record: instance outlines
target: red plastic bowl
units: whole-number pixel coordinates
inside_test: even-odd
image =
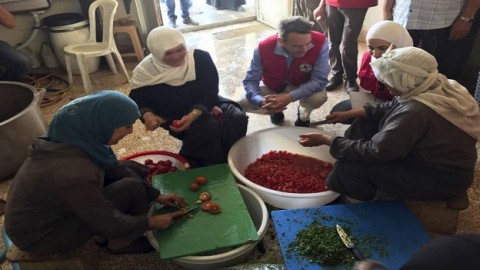
[[[144,164],[145,160],[150,159],[156,162],[163,160],[168,160],[172,161],[173,165],[179,169],[177,170],[189,170],[190,166],[187,160],[183,157],[175,153],[170,152],[166,151],[143,151],[145,152],[140,152],[129,155],[122,158],[124,160],[133,160],[138,162]]]

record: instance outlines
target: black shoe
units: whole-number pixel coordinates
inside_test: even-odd
[[[341,79],[337,79],[333,78],[329,80],[329,81],[325,87],[326,90],[329,91],[335,90],[336,88],[340,86],[343,82],[343,80]]]
[[[169,24],[170,27],[175,29],[177,26],[176,25],[176,21],[175,20],[171,20],[170,19]]]
[[[345,89],[346,93],[349,94],[351,92],[357,92],[359,91],[359,87],[356,81],[354,80],[350,81],[347,81]]]
[[[199,23],[194,21],[189,17],[184,17],[183,19],[183,23],[187,25],[198,26],[199,24]]]
[[[300,115],[299,107],[297,107],[297,119],[294,123],[295,126],[300,127],[308,127],[310,126],[310,122],[309,120],[305,121],[301,120]]]
[[[134,241],[128,246],[123,248],[117,249],[112,249],[108,248],[108,249],[110,253],[115,255],[128,254],[138,254],[149,253],[155,250],[151,244],[149,242],[146,236],[141,236],[141,237]]]
[[[295,126],[300,127],[310,127],[310,122],[309,120],[305,121],[301,120],[300,117],[298,117],[294,124]]]
[[[283,121],[285,117],[283,112],[278,112],[280,113],[275,113],[271,115],[270,114],[270,119],[273,124],[278,125],[283,122]]]

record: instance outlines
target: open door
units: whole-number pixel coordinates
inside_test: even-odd
[[[257,20],[270,26],[276,29],[280,21],[285,18],[292,16],[293,12],[293,0],[257,0]]]

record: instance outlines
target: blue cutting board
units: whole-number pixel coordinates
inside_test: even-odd
[[[236,247],[243,244],[257,241],[259,236],[233,176],[227,164],[221,164],[172,173],[157,175],[152,178],[152,185],[163,194],[174,193],[182,196],[191,205],[201,205],[196,203],[201,192],[208,191],[212,196],[212,200],[218,203],[222,209],[221,213],[214,215],[199,209],[192,213],[192,217],[184,217],[177,219],[173,225],[165,230],[155,230],[154,235],[158,245],[161,258],[168,259],[192,255],[211,255],[221,249]],[[204,176],[208,179],[206,185],[201,185],[199,190],[195,191],[190,190],[190,184],[194,182],[195,176]],[[154,214],[160,214],[176,210],[169,207],[155,209]]]
[[[286,267],[290,270],[297,269],[346,269],[342,266],[332,267],[323,267],[317,263],[311,263],[307,258],[300,256],[295,252],[288,252],[288,245],[294,241],[298,231],[306,228],[315,220],[319,220],[322,225],[328,226],[343,225],[351,228],[351,237],[367,237],[374,236],[380,238],[388,255],[384,257],[374,253],[369,259],[381,261],[389,269],[398,269],[423,245],[430,241],[430,237],[413,214],[401,200],[368,203],[332,205],[302,209],[272,211],[272,217]],[[333,221],[321,217],[323,216],[333,217]]]

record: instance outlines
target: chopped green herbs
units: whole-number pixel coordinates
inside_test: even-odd
[[[350,233],[352,227],[355,228],[355,225],[349,220],[345,218],[335,218],[324,213],[317,212],[319,219],[316,219],[304,229],[297,232],[296,239],[288,245],[288,250],[286,255],[290,257],[294,253],[307,258],[312,263],[317,263],[325,267],[330,267],[342,265],[348,269],[352,268],[355,261],[355,257],[345,246],[341,240],[336,230],[335,226],[330,226],[322,225],[322,221],[326,222],[330,225],[334,221],[342,226],[352,238],[356,245],[367,258],[376,253],[381,257],[387,257],[389,255],[386,249],[386,244],[383,240],[376,236],[363,235],[358,237],[353,237]]]
[[[324,266],[332,266],[339,265],[352,266],[356,259],[353,256],[346,248],[340,239],[334,226],[323,226],[317,221],[315,221],[303,230],[299,231],[294,242],[290,243],[288,249],[288,253],[295,251],[299,254],[308,258],[312,262],[316,262]]]

